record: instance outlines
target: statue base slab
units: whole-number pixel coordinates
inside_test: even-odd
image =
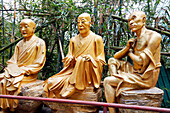
[[[147,89],[138,90],[126,91],[121,93],[119,103],[124,104],[133,105],[146,106],[157,107],[161,107],[161,105],[163,98],[163,90],[162,90],[158,88],[154,87],[155,88]],[[157,112],[145,111],[139,110],[129,109],[125,109],[119,108],[119,112],[122,113],[155,113]]]
[[[21,92],[19,96],[23,96],[34,97],[42,97],[43,91],[43,81],[41,80],[37,80],[37,81],[23,85],[21,85]],[[16,110],[16,113],[37,113],[38,110],[41,109],[43,102],[41,101],[24,100],[19,100],[19,104]]]
[[[45,102],[43,103],[47,105],[47,106],[51,108],[53,113],[98,113],[99,110],[98,107],[89,105],[72,104],[61,103],[51,102]],[[90,101],[94,101],[98,102],[101,100],[102,92],[102,88],[96,89],[95,89],[92,87],[88,87],[83,91],[77,91],[70,97],[66,99],[75,100]]]

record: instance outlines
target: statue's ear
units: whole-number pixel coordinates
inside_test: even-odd
[[[91,27],[92,22],[90,21],[89,20],[90,26]]]
[[[33,32],[35,32],[35,27],[33,27]]]
[[[143,23],[146,23],[146,17],[143,17]]]

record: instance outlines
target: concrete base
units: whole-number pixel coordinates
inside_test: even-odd
[[[158,88],[154,87],[155,88],[148,89],[138,90],[126,91],[121,93],[119,103],[123,104],[134,105],[145,106],[160,107],[163,99],[163,90],[162,90]],[[153,113],[155,112],[147,111],[138,110],[128,109],[123,109],[119,108],[119,112],[122,113]]]
[[[52,109],[53,113],[98,113],[98,107],[89,105],[72,104],[60,103],[48,102],[44,102],[44,104],[45,104]],[[95,101],[97,102],[101,100],[102,92],[102,88],[96,89],[95,89],[92,87],[88,87],[83,91],[77,91],[69,98],[67,99],[76,100],[91,101]]]

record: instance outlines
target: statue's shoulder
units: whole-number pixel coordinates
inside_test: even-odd
[[[94,33],[93,33],[96,41],[99,41],[103,40],[101,36]]]
[[[21,46],[19,45],[23,44],[24,39],[20,40],[16,45],[17,46]]]
[[[147,35],[146,33],[148,40],[147,38],[148,42],[147,40],[148,46],[149,46],[153,48],[154,47],[158,47],[160,45],[162,38],[160,34],[156,32],[151,30],[147,30]]]
[[[79,35],[77,35],[73,37],[70,39],[70,42],[75,42],[75,39],[76,41],[78,37],[79,39]]]
[[[147,34],[149,35],[151,41],[152,40],[161,40],[161,38],[162,38],[160,34],[155,31],[151,30],[147,30]]]
[[[44,43],[46,42],[42,39],[38,37],[37,36],[37,40],[40,42]]]
[[[45,45],[45,41],[44,40],[40,38],[35,35],[34,38],[36,38],[36,43],[38,44],[40,44],[43,45],[41,44]]]

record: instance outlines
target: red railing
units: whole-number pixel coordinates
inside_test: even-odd
[[[163,112],[170,113],[170,109],[166,108],[162,108],[154,107],[145,106],[129,105],[124,104],[110,103],[99,102],[89,101],[84,101],[76,100],[60,99],[48,98],[34,97],[20,96],[4,95],[0,95],[0,98],[6,98],[15,99],[30,100],[41,101],[56,102],[64,103],[73,104],[79,104],[88,105],[99,106],[103,106],[103,113],[107,113],[107,107],[122,108],[130,109],[141,110],[152,111],[159,112]]]

